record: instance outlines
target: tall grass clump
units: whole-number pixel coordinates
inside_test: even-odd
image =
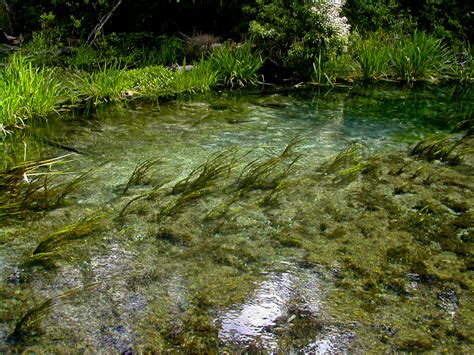
[[[24,126],[26,120],[38,117],[44,117],[55,112],[55,106],[62,91],[60,85],[54,76],[54,71],[50,69],[34,67],[30,59],[19,54],[13,54],[4,69],[0,71],[0,129],[4,134],[10,126]]]
[[[99,66],[97,71],[93,72],[86,72],[82,71],[75,74],[71,80],[71,87],[76,96],[81,98],[96,105],[101,103],[119,100],[128,87],[128,82],[125,69],[120,67],[120,63],[115,62],[111,64]]]
[[[453,58],[449,51],[443,44],[441,40],[431,35],[424,32],[415,31],[412,36],[403,36],[395,44],[390,52],[390,56],[392,69],[396,78],[406,82],[412,82],[418,80],[428,80],[435,81],[441,77],[452,73],[452,68]]]
[[[172,84],[174,75],[173,71],[160,65],[158,66],[148,66],[143,68],[128,70],[125,75],[126,75],[128,86],[135,91],[136,95],[146,98],[157,98],[162,96],[166,96],[169,92],[169,88]]]
[[[355,42],[353,50],[357,61],[360,67],[360,75],[362,80],[379,80],[388,78],[390,67],[389,68],[390,60],[390,51],[389,53],[390,46],[387,42],[373,36],[366,39],[361,39]]]
[[[165,36],[160,38],[160,43],[159,50],[155,52],[156,58],[156,63],[163,65],[171,65],[177,63],[182,62],[184,55],[185,50],[184,45],[184,41],[178,38],[174,37],[169,38]]]
[[[210,61],[202,60],[194,65],[191,70],[179,70],[175,72],[168,88],[170,93],[174,94],[203,92],[211,90],[217,83],[219,76],[219,72],[215,68]]]
[[[219,48],[214,51],[209,59],[213,68],[219,72],[218,79],[223,85],[231,87],[238,86],[242,87],[246,85],[252,85],[258,83],[258,72],[263,63],[261,56],[253,53],[249,44],[243,44],[236,46],[226,46]]]
[[[327,84],[334,85],[338,80],[352,81],[354,76],[354,62],[351,56],[347,53],[335,54],[337,53],[326,53],[320,52],[313,63],[313,70],[311,78],[312,83],[325,85]]]

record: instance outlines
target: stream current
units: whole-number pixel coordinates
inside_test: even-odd
[[[439,162],[422,162],[408,156],[409,148],[425,136],[445,131],[473,114],[472,95],[454,87],[406,89],[380,86],[278,93],[224,93],[169,101],[159,105],[135,101],[109,106],[85,117],[65,117],[39,125],[5,148],[16,162],[27,152],[38,159],[62,157],[59,164],[50,165],[52,184],[71,187],[55,207],[33,208],[18,216],[1,217],[0,226],[0,351],[94,352],[183,351],[216,352],[224,351],[329,353],[379,351],[473,351],[472,250],[472,167],[468,159],[455,169]],[[459,240],[454,248],[439,236],[445,232]],[[342,168],[333,162],[338,153],[346,151]],[[34,193],[48,193],[46,184]],[[77,184],[66,185],[80,175]],[[26,174],[25,185],[33,178]]]

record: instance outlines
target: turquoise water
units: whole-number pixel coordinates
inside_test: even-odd
[[[472,304],[464,300],[473,278],[434,286],[423,283],[423,273],[407,261],[400,267],[378,256],[377,242],[366,241],[369,229],[380,234],[382,255],[402,240],[415,247],[418,238],[390,221],[390,215],[410,219],[419,197],[430,193],[430,187],[405,199],[386,192],[393,183],[384,169],[396,158],[382,158],[377,187],[362,175],[355,181],[338,185],[328,172],[321,174],[321,165],[345,149],[358,146],[364,160],[377,153],[384,157],[394,153],[404,156],[415,142],[430,134],[449,130],[454,124],[472,116],[472,94],[455,87],[415,89],[379,86],[272,92],[229,92],[184,98],[158,104],[134,101],[105,107],[90,115],[52,119],[2,143],[12,160],[62,157],[63,164],[53,164],[48,170],[63,174],[53,177],[53,186],[62,186],[81,173],[88,172],[60,204],[43,208],[38,204],[20,216],[3,216],[0,226],[1,311],[0,349],[43,351],[109,351],[174,350],[214,352],[227,350],[329,352],[358,351],[447,350],[466,351],[472,345],[451,335],[441,342],[435,333],[422,343],[407,339],[417,302],[426,303],[437,320],[452,312],[443,327],[457,329],[457,322],[471,314]],[[197,175],[188,175],[218,153],[224,151],[223,170],[192,196],[172,192],[173,186],[187,177],[193,182]],[[251,162],[273,158],[277,162],[264,185],[243,189],[241,182]],[[38,246],[52,234],[92,216],[101,216],[79,231],[58,233],[72,238],[49,244],[48,262],[31,261]],[[405,292],[389,293],[387,284],[375,277],[388,270],[407,287]],[[159,160],[123,193],[138,163],[152,159]],[[464,257],[439,246],[439,260],[450,260],[455,265],[464,265]],[[468,202],[460,214],[471,214],[472,186],[466,183],[463,199]],[[379,189],[378,200],[366,208],[361,201]],[[291,154],[283,155],[286,146],[297,137],[298,143]],[[367,270],[354,277],[363,267],[356,263],[366,253]],[[451,190],[450,205],[459,202],[461,192]],[[377,311],[387,319],[387,324],[377,324]],[[34,193],[47,195],[47,183]],[[467,290],[457,288],[463,282]]]

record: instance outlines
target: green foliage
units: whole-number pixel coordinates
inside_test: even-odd
[[[404,11],[399,0],[374,0],[370,1],[364,0],[346,0],[343,9],[343,13],[348,19],[353,28],[361,33],[374,32],[381,30],[389,32],[399,32],[405,30],[412,31],[415,25],[409,14]]]
[[[237,86],[241,87],[251,84],[255,84],[257,81],[257,74],[263,63],[263,61],[260,55],[252,53],[250,44],[246,43],[235,47],[231,46],[226,46],[216,49],[212,54],[210,58],[211,66],[219,72],[218,80],[226,86],[232,87]]]
[[[178,94],[183,93],[193,93],[209,91],[213,87],[215,86],[218,81],[219,73],[209,61],[203,60],[194,65],[191,70],[179,70],[174,73],[173,79],[170,84],[169,89],[170,93]]]
[[[340,80],[347,81],[352,81],[356,75],[354,67],[355,65],[354,61],[350,54],[346,53],[337,54],[335,53],[320,53],[313,64],[313,72],[311,76],[312,83],[327,85],[325,84],[333,85]]]
[[[457,61],[455,66],[454,64],[455,77],[459,79],[462,82],[469,82],[474,80],[474,50],[468,43],[458,56]]]
[[[169,69],[162,66],[150,66],[142,68],[130,70],[126,72],[126,76],[130,88],[133,88],[137,95],[149,98],[157,98],[161,96],[165,96],[168,92],[168,88],[172,85],[173,77],[173,72]]]
[[[402,81],[410,83],[417,81],[438,81],[444,79],[459,79],[465,81],[470,81],[472,77],[472,55],[469,50],[465,50],[457,59],[440,40],[427,33],[415,31],[412,35],[400,35],[396,38],[387,34],[379,32],[372,34],[365,38],[355,37],[347,53],[329,54],[320,53],[313,63],[313,74],[311,78],[312,82],[320,84],[328,84],[333,85],[337,82],[344,81],[352,81],[356,79],[368,81],[387,80]]]
[[[396,78],[408,82],[419,80],[425,80],[434,79],[452,70],[453,59],[446,47],[442,43],[442,41],[424,32],[415,31],[412,36],[403,36],[400,40],[396,42],[390,54],[392,67]]]
[[[58,82],[54,76],[54,71],[50,69],[34,67],[30,59],[15,53],[9,60],[6,66],[0,73],[0,132],[5,133],[9,126],[23,126],[28,119],[39,117],[45,117],[55,112],[55,105],[61,95],[62,91]]]
[[[361,79],[366,80],[375,80],[388,77],[390,57],[389,55],[390,45],[381,35],[374,34],[365,39],[360,39],[355,42],[353,46],[353,50],[360,66],[361,74]]]
[[[174,37],[170,37],[162,36],[160,39],[159,51],[157,53],[156,64],[166,65],[170,65],[184,61],[184,45],[182,40],[178,38]]]
[[[109,65],[106,64],[101,67],[99,67],[97,72],[80,72],[73,76],[71,86],[74,93],[79,97],[96,105],[102,102],[107,102],[119,100],[126,89],[128,83],[125,69],[117,62]]]
[[[80,36],[85,37],[91,33],[93,29],[115,5],[118,2],[114,0],[73,0],[69,1],[47,0],[10,0],[9,4],[11,11],[15,16],[16,26],[23,31],[27,31],[36,30],[40,28],[47,29],[54,29],[67,36]]]
[[[347,43],[349,28],[344,18],[338,17],[338,8],[326,1],[312,2],[301,0],[288,2],[281,0],[270,1],[266,0],[257,0],[258,12],[256,20],[250,23],[250,32],[257,46],[267,58],[279,67],[288,68],[300,75],[307,77],[312,70],[312,64],[321,52],[330,53],[341,51]]]

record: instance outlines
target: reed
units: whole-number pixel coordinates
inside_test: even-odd
[[[128,82],[128,86],[133,89],[134,96],[135,95],[147,98],[156,99],[160,97],[173,94],[170,88],[174,79],[174,73],[169,69],[162,66],[148,66],[143,68],[130,70],[126,72],[126,77]]]
[[[69,84],[74,95],[81,98],[85,101],[90,102],[94,105],[107,102],[120,100],[128,87],[128,82],[125,68],[122,68],[120,62],[116,62],[109,64],[99,65],[98,70],[94,72],[87,72],[81,71],[72,76]]]
[[[180,70],[176,71],[170,84],[167,88],[168,92],[174,94],[207,92],[215,86],[218,81],[219,72],[213,66],[209,61],[203,60],[194,65],[191,70]]]
[[[311,82],[320,85],[329,85],[333,86],[340,81],[352,81],[355,76],[355,64],[353,59],[350,54],[346,53],[337,54],[333,53],[322,53],[320,52],[313,63]]]

